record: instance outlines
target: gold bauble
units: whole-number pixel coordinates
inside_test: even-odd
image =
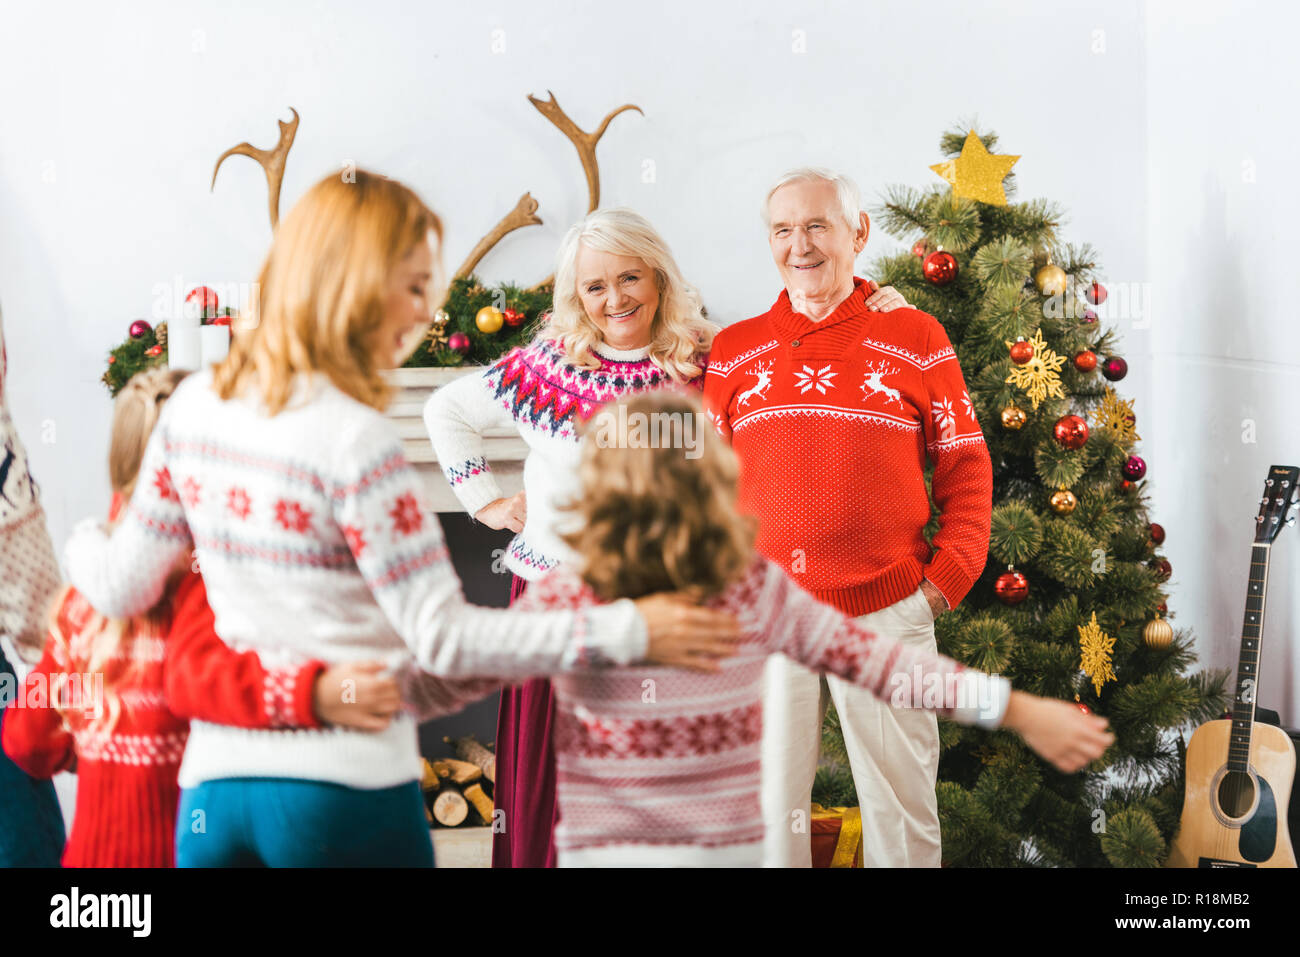
[[[500,330],[505,322],[503,312],[494,306],[485,306],[479,310],[476,316],[476,324],[479,330],[486,334],[493,334]]]
[[[1001,413],[1001,420],[1004,428],[1010,430],[1018,430],[1025,424],[1027,417],[1023,410],[1013,404],[1004,408]]]
[[[1145,625],[1143,631],[1144,643],[1153,650],[1164,650],[1170,647],[1173,637],[1173,629],[1167,621],[1160,619],[1158,612],[1156,617]]]
[[[1051,495],[1050,501],[1050,505],[1053,511],[1060,515],[1066,515],[1071,513],[1078,504],[1077,499],[1071,491],[1066,489],[1061,489]]]
[[[446,310],[440,308],[435,313],[433,319],[433,324],[441,330],[450,320],[450,315]]]
[[[1042,295],[1049,296],[1056,296],[1064,293],[1067,285],[1067,277],[1064,271],[1058,266],[1050,264],[1044,266],[1037,271],[1034,277],[1035,286]]]

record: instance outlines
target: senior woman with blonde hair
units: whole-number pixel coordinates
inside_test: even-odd
[[[515,531],[504,561],[513,574],[511,602],[549,569],[577,558],[562,537],[572,530],[573,517],[562,518],[561,506],[579,492],[579,424],[604,404],[629,394],[676,384],[701,388],[709,348],[718,329],[706,319],[697,291],[685,281],[665,241],[644,217],[626,208],[593,211],[568,231],[559,249],[552,314],[528,345],[515,349],[484,370],[435,391],[423,413],[439,463],[466,512],[490,527]],[[497,729],[496,807],[504,812],[504,830],[494,829],[493,867],[555,866],[555,763],[551,735],[555,701],[549,682],[541,679],[503,690]],[[524,467],[524,492],[505,497],[484,456],[483,436],[494,430],[515,428],[530,448]],[[685,663],[700,670],[714,670],[712,660]]]

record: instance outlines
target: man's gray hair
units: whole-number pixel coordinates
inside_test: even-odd
[[[789,184],[800,182],[827,182],[835,187],[837,199],[845,221],[851,230],[856,231],[859,224],[861,208],[859,191],[855,182],[847,176],[823,167],[800,167],[789,170],[782,175],[767,192],[762,211],[763,221],[769,229],[771,225],[770,200],[776,191]]]

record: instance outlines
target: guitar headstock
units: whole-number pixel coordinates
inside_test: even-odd
[[[1275,465],[1270,467],[1256,521],[1257,525],[1255,543],[1270,543],[1275,539],[1283,524],[1294,524],[1295,518],[1288,519],[1288,512],[1300,497],[1296,484],[1300,478],[1300,467]]]

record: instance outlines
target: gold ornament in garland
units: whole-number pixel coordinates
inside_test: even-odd
[[[1097,426],[1110,433],[1120,447],[1127,449],[1140,439],[1135,427],[1136,417],[1133,408],[1134,400],[1120,400],[1109,385],[1105,390],[1101,404],[1091,412],[1092,419]]]
[[[1004,428],[1013,431],[1017,431],[1023,427],[1027,419],[1026,413],[1016,405],[1012,404],[1004,408],[1001,412],[1001,421]]]
[[[1040,294],[1050,297],[1061,295],[1065,292],[1067,284],[1067,275],[1060,267],[1053,264],[1048,264],[1040,268],[1034,275],[1034,284]]]
[[[491,335],[499,331],[504,323],[504,316],[501,310],[490,305],[481,308],[476,315],[476,324],[479,330],[485,334]]]
[[[435,352],[439,347],[447,345],[448,339],[445,328],[450,320],[450,315],[443,309],[438,309],[435,313],[433,320],[425,336],[425,348],[430,352]]]
[[[1116,680],[1111,664],[1111,655],[1116,640],[1109,636],[1099,628],[1095,610],[1088,625],[1078,627],[1079,638],[1081,647],[1081,669],[1091,680],[1098,695],[1106,682]]]
[[[951,185],[954,196],[968,198],[991,205],[1006,206],[1007,201],[1003,187],[1003,181],[1020,157],[1016,155],[990,154],[976,133],[972,129],[964,142],[959,157],[929,167]]]
[[[1170,647],[1173,637],[1173,630],[1171,625],[1160,617],[1159,611],[1157,612],[1154,619],[1145,625],[1143,631],[1143,639],[1148,648],[1155,650],[1165,650]]]
[[[1065,398],[1059,373],[1065,361],[1064,357],[1058,355],[1047,346],[1039,329],[1031,343],[1033,347],[1033,356],[1023,365],[1012,364],[1010,373],[1004,381],[1024,390],[1031,402],[1032,408],[1036,411],[1039,404],[1048,397]],[[1009,349],[1013,343],[1007,340],[1006,344]]]
[[[1053,511],[1059,515],[1068,515],[1075,509],[1078,503],[1075,495],[1069,489],[1060,489],[1053,493],[1050,499],[1050,505]]]

